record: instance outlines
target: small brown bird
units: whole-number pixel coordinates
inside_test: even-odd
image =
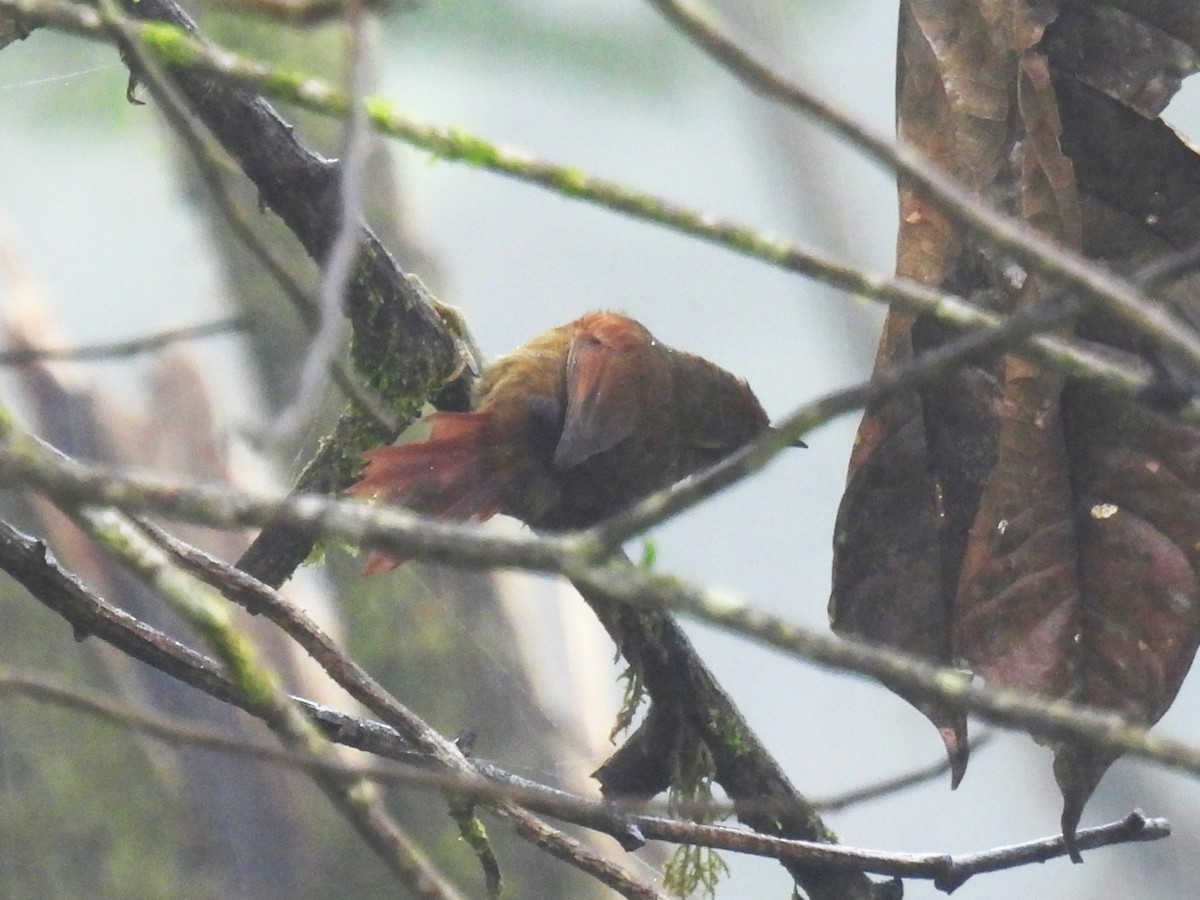
[[[456,521],[480,521],[503,512],[539,529],[558,530],[591,526],[650,494],[723,459],[769,428],[767,415],[746,383],[705,359],[662,345],[640,322],[612,312],[594,312],[542,334],[489,366],[474,389],[471,412],[436,412],[425,419],[432,429],[426,440],[367,451],[364,475],[349,491],[353,495],[379,497],[425,514]],[[402,561],[378,551],[368,558],[366,573],[388,571]]]

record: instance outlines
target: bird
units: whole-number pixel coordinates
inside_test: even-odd
[[[671,348],[654,337],[644,325],[618,312],[596,311],[549,330],[496,360],[484,370],[473,390],[469,412],[434,411],[423,420],[430,428],[425,439],[365,451],[362,477],[348,489],[349,495],[383,500],[445,521],[483,521],[499,513],[511,516],[539,531],[558,531],[591,527],[651,494],[724,459],[771,428],[768,416],[746,382],[702,357]],[[405,560],[393,554],[375,550],[365,564],[365,574],[386,572]]]

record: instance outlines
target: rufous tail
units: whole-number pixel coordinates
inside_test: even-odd
[[[453,521],[482,521],[501,511],[501,483],[487,463],[487,427],[490,417],[488,412],[459,413],[439,412],[426,417],[432,431],[424,441],[374,449],[362,454],[366,463],[362,477],[347,492],[353,496],[376,497],[426,515]],[[385,572],[404,562],[404,558],[375,550],[369,556],[364,570],[366,574]]]

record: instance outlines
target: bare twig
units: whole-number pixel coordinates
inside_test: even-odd
[[[150,86],[162,113],[189,153],[217,209],[243,245],[274,280],[306,326],[314,333],[319,326],[320,316],[317,302],[290,272],[287,265],[263,240],[239,208],[220,170],[232,166],[227,154],[191,113],[185,100],[163,70],[160,62],[146,53],[140,41],[130,41],[129,45],[140,63],[140,78]],[[398,427],[397,418],[371,390],[362,385],[344,361],[338,358],[328,360],[332,379],[342,392],[382,429],[394,432]],[[125,28],[129,23],[118,18],[117,26]]]
[[[249,323],[248,316],[234,316],[196,325],[179,327],[125,340],[59,348],[45,347],[22,347],[0,351],[0,366],[24,365],[38,362],[61,361],[98,361],[118,359],[159,350],[176,343],[212,336],[228,334],[245,330]]]
[[[400,703],[359,666],[304,613],[273,590],[252,577],[176,539],[147,522],[140,525],[185,568],[252,612],[260,613],[282,629],[315,659],[337,684],[400,733],[428,765],[435,763],[446,773],[476,785],[478,777],[477,765],[465,759],[455,746]],[[493,794],[496,813],[512,823],[519,833],[553,849],[555,855],[612,887],[620,883],[619,891],[628,896],[642,896],[642,886],[612,864],[599,865],[599,858],[517,808],[502,794]],[[488,871],[494,871],[487,861],[491,852],[482,846],[477,848]]]
[[[861,804],[874,801],[939,778],[951,771],[954,762],[944,754],[936,762],[893,777],[887,778],[828,797],[812,801],[814,807],[824,812],[835,812]],[[993,731],[985,731],[969,740],[969,752],[973,759],[978,751],[995,737]]]
[[[348,764],[325,758],[247,743],[207,728],[137,711],[110,699],[0,668],[0,692],[20,693],[38,700],[63,705],[174,743],[192,745],[310,771],[401,782],[438,789],[456,789],[488,797],[540,803],[546,811],[586,826],[597,816],[611,815],[610,804],[584,800],[558,791],[549,799],[544,791],[532,791],[409,765],[387,764]],[[651,840],[691,844],[773,858],[789,858],[817,868],[866,872],[890,876],[933,880],[942,890],[953,891],[974,875],[1039,862],[1067,855],[1061,837],[1041,839],[975,853],[957,854],[890,853],[768,837],[739,829],[647,815],[627,814],[626,821]],[[1081,846],[1088,850],[1121,843],[1162,839],[1170,834],[1170,826],[1164,819],[1149,819],[1136,810],[1123,820],[1079,832]],[[533,829],[540,845],[548,839],[532,816],[503,812],[517,829]],[[649,893],[622,893],[628,896],[661,896],[648,887]],[[555,841],[565,837],[554,832]]]
[[[840,112],[831,104],[785,78],[756,59],[719,30],[710,19],[697,12],[690,0],[647,0],[690,39],[752,90],[787,104],[821,122],[878,163],[902,175],[921,188],[948,215],[984,236],[1033,270],[1077,288],[1173,356],[1187,363],[1192,371],[1200,374],[1200,336],[1185,322],[1149,300],[1136,285],[1063,246],[1043,238],[1024,223],[984,205],[972,193],[914,149],[877,134],[858,121]]]
[[[973,682],[960,670],[937,667],[904,654],[820,633],[757,610],[736,594],[693,586],[674,577],[615,562],[597,568],[591,561],[590,544],[573,536],[535,537],[490,534],[475,526],[449,526],[391,509],[309,495],[268,496],[157,478],[116,474],[103,468],[62,461],[29,438],[15,437],[10,423],[0,422],[0,461],[0,483],[38,489],[68,508],[83,503],[115,506],[134,512],[153,511],[216,527],[240,527],[279,518],[341,540],[467,565],[508,565],[565,574],[574,581],[636,608],[669,609],[732,631],[782,651],[832,669],[862,674],[889,684],[900,684],[917,695],[934,699],[948,708],[969,710],[987,721],[1054,739],[1070,739],[1152,760],[1163,766],[1200,775],[1200,748],[1154,735],[1116,715],[1061,701],[1045,701],[1017,691],[991,689]]]
[[[599,881],[631,900],[667,900],[667,896],[652,885],[633,878],[610,861],[590,850],[575,838],[559,830],[551,828],[544,822],[520,807],[509,802],[495,805],[494,811],[509,823],[519,836],[541,848],[557,858],[589,873]]]
[[[594,541],[598,556],[619,547],[621,543],[765,467],[775,455],[821,424],[903,390],[935,379],[972,358],[989,353],[1003,352],[1038,330],[1051,326],[1061,315],[1060,307],[1036,305],[1019,310],[993,329],[969,333],[918,356],[903,366],[876,372],[869,380],[825,395],[803,405],[776,424],[775,428],[708,470],[659,491],[583,533],[586,539]],[[1200,420],[1200,401],[1193,397],[1181,411],[1181,417],[1192,422]]]
[[[551,164],[519,152],[506,150],[461,129],[428,125],[397,110],[378,97],[365,100],[371,124],[378,132],[407,141],[447,159],[463,161],[688,234],[785,269],[815,278],[853,294],[870,297],[911,312],[928,314],[961,328],[984,328],[996,326],[1001,319],[963,299],[907,279],[864,273],[855,267],[740,223],[722,219],[607,180],[587,176],[576,167]],[[350,107],[349,98],[321,80],[283,72],[225,51],[218,53],[169,26],[125,20],[124,25],[140,36],[147,48],[174,63],[225,76],[322,115],[345,117]],[[1123,393],[1136,394],[1151,384],[1144,372],[1125,367],[1052,337],[1039,335],[1021,350],[1077,376],[1101,380]],[[100,23],[85,8],[50,0],[0,0],[0,9],[10,9],[53,26],[102,40],[107,38]]]
[[[13,670],[0,665],[0,694],[19,694],[35,700],[69,708],[176,745],[187,745],[302,770],[320,770],[341,776],[368,777],[377,781],[469,789],[475,786],[462,779],[454,781],[425,769],[393,761],[373,765],[351,764],[329,755],[319,755],[251,742],[205,725],[155,712],[147,712],[95,692],[62,684],[51,678]],[[415,759],[420,757],[414,752],[410,755]]]
[[[365,34],[366,12],[360,0],[347,0],[347,57],[350,103],[343,133],[343,158],[338,186],[339,203],[337,229],[325,260],[318,295],[318,324],[299,376],[297,389],[291,403],[281,410],[268,433],[275,441],[291,437],[310,420],[321,398],[325,386],[324,375],[329,370],[341,347],[344,330],[342,308],[343,296],[349,282],[358,245],[362,216],[362,195],[369,144],[369,131],[361,98],[365,95],[368,82],[369,57]]]
[[[301,26],[319,25],[346,15],[346,0],[213,0],[213,5],[244,16],[260,18]],[[364,7],[378,13],[385,13],[395,6],[408,7],[415,6],[415,0],[363,0]]]
[[[935,878],[935,885],[949,894],[971,877],[978,874],[1012,868],[1068,855],[1062,835],[1033,842],[995,849],[979,853],[955,855],[949,858],[945,873]],[[1170,824],[1162,819],[1149,819],[1138,809],[1121,821],[1079,831],[1076,836],[1080,849],[1089,849],[1110,844],[1159,839],[1170,835]]]
[[[841,869],[902,878],[931,879],[941,890],[952,891],[976,874],[1016,867],[1068,855],[1064,840],[1058,836],[972,854],[955,855],[945,854],[891,853],[782,839],[726,827],[660,820],[657,824],[641,817],[637,822],[650,837],[665,837],[676,842],[694,844],[795,861],[836,871]],[[1138,810],[1121,821],[1081,831],[1080,836],[1087,835],[1088,849],[1114,844],[1162,839],[1170,835],[1170,825],[1165,819],[1148,819]]]
[[[259,718],[291,749],[311,753],[323,753],[329,746],[325,738],[282,691],[277,676],[262,663],[253,642],[233,625],[221,596],[204,584],[187,577],[171,565],[165,553],[140,534],[132,522],[119,512],[88,507],[72,511],[77,524],[169,604],[206,640],[241,691],[253,701],[250,711]],[[314,770],[309,775],[365,842],[413,894],[426,900],[457,900],[459,893],[390,815],[362,779],[349,780]]]

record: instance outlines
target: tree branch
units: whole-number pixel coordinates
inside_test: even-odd
[[[235,316],[195,325],[178,327],[124,340],[60,348],[27,346],[0,350],[0,366],[17,366],[40,362],[61,361],[99,361],[112,360],[160,350],[173,344],[211,336],[217,336],[244,331],[250,322],[246,316]]]
[[[860,150],[863,154],[916,184],[946,215],[1012,255],[1031,270],[1078,289],[1175,358],[1186,363],[1193,373],[1200,373],[1200,334],[1165,308],[1151,303],[1134,283],[1055,242],[1045,239],[1023,222],[984,205],[972,193],[914,149],[874,133],[864,125],[836,110],[833,105],[780,76],[730,39],[686,0],[647,0],[691,41],[754,91],[809,115]]]
[[[426,764],[432,764],[451,777],[478,784],[478,767],[465,759],[455,743],[448,741],[391,695],[326,635],[304,612],[284,599],[277,592],[248,575],[176,539],[149,523],[140,524],[192,574],[217,588],[231,600],[275,623],[317,661],[336,683],[395,730],[418,753]],[[502,792],[495,796],[494,812],[509,822],[519,834],[626,895],[645,896],[645,889],[625,873],[514,806]],[[453,807],[465,807],[461,800],[449,793]]]
[[[486,797],[516,801],[592,829],[598,819],[613,819],[612,807],[541,787],[514,786],[509,775],[487,781],[401,764],[351,764],[232,739],[211,729],[143,713],[106,698],[0,668],[0,692],[20,693],[37,700],[66,706],[175,744],[192,745],[304,770],[402,783],[441,790],[453,789]],[[933,880],[940,889],[951,892],[975,875],[1040,862],[1067,855],[1061,835],[973,853],[954,854],[892,853],[773,838],[737,829],[629,812],[623,820],[651,840],[682,843],[773,858],[791,858],[808,866],[826,870],[851,870],[898,877]],[[1079,832],[1080,844],[1088,850],[1127,842],[1156,840],[1169,836],[1171,827],[1165,820],[1148,818],[1137,810],[1122,820]]]
[[[337,358],[343,339],[342,303],[350,280],[359,241],[357,230],[363,220],[362,195],[368,150],[368,129],[361,101],[368,83],[368,53],[364,39],[365,11],[359,0],[348,0],[345,6],[347,21],[347,65],[352,102],[343,128],[341,161],[338,185],[338,225],[325,260],[318,295],[318,323],[301,370],[293,399],[279,414],[267,433],[276,440],[293,436],[314,414],[323,394],[325,374]]]
[[[814,807],[822,812],[835,812],[879,799],[942,777],[952,771],[953,760],[943,754],[936,762],[899,775],[887,778],[813,801]],[[979,750],[993,740],[995,732],[985,731],[969,741],[968,752],[973,760]]]
[[[392,509],[304,494],[284,498],[112,472],[49,456],[31,439],[15,440],[11,424],[1,420],[0,443],[0,482],[40,490],[65,507],[82,504],[113,505],[131,512],[154,512],[220,528],[241,527],[277,517],[340,540],[470,566],[505,565],[564,574],[585,588],[637,608],[676,611],[828,668],[865,675],[887,684],[900,684],[917,695],[936,700],[949,708],[967,710],[988,721],[1054,739],[1070,739],[1149,759],[1167,767],[1200,775],[1200,748],[1153,735],[1113,714],[1059,701],[1044,701],[1020,692],[990,689],[972,682],[967,672],[935,666],[897,652],[820,633],[755,609],[736,593],[693,586],[675,577],[616,562],[593,564],[588,544],[571,535],[540,537],[495,535],[475,526],[450,526]],[[144,659],[145,647],[123,647],[129,654],[169,671],[170,659]],[[78,624],[85,635],[107,625],[91,616]]]
[[[390,406],[399,428],[414,420],[426,399],[447,392],[447,382],[456,379],[465,384],[449,393],[464,393],[472,370],[461,361],[462,342],[454,340],[453,327],[431,303],[417,281],[405,275],[365,223],[350,223],[357,242],[343,300],[352,328],[351,354],[362,377]],[[317,263],[326,267],[343,221],[339,190],[342,179],[339,165],[310,152],[299,143],[289,125],[258,95],[225,79],[174,65],[179,59],[168,53],[163,62],[172,67],[175,84],[191,108],[256,186],[263,204],[277,213]],[[395,430],[381,430],[372,418],[351,409],[341,420],[301,475],[297,488],[331,494],[349,485],[357,475],[362,451],[394,440]],[[312,535],[272,524],[255,542],[242,558],[242,566],[267,581],[281,584],[312,550]],[[170,0],[140,0],[127,6],[134,16],[160,20],[146,25],[116,15],[101,23],[105,27],[131,29],[142,36],[169,34],[187,40],[196,33],[192,21]]]
[[[78,508],[72,512],[75,522],[149,588],[163,598],[212,647],[227,674],[250,703],[245,708],[275,733],[287,748],[315,754],[327,751],[326,739],[281,690],[278,676],[261,662],[260,653],[248,637],[235,628],[220,595],[171,566],[166,554],[146,539],[124,515],[112,509]],[[316,769],[308,774],[365,842],[413,894],[427,900],[457,900],[460,894],[385,809],[361,778],[350,781]]]
[[[317,330],[320,316],[317,302],[290,272],[288,266],[260,236],[238,206],[222,174],[222,168],[233,169],[235,164],[216,141],[195,118],[157,60],[149,56],[139,42],[131,41],[129,45],[138,56],[143,80],[153,87],[160,111],[189,154],[217,210],[233,233],[276,283],[304,325],[313,333]],[[336,385],[382,433],[397,433],[401,423],[374,391],[361,384],[347,363],[338,357],[330,361],[329,371]]]
[[[364,100],[372,125],[379,133],[398,138],[445,158],[485,168],[687,234],[797,273],[812,277],[855,295],[870,297],[914,314],[927,314],[960,328],[994,328],[1002,319],[964,299],[903,278],[863,273],[854,267],[781,238],[767,235],[745,224],[725,220],[610,181],[586,175],[577,168],[541,161],[523,152],[509,151],[458,128],[432,126],[400,112],[378,97]],[[162,60],[228,78],[322,115],[345,117],[350,99],[327,83],[292,72],[284,72],[225,51],[218,53],[182,33],[130,22],[129,26]],[[1122,393],[1137,394],[1152,384],[1145,372],[1125,367],[1058,338],[1040,335],[1018,350],[1076,375],[1116,384]],[[11,8],[29,16],[39,16],[52,25],[103,41],[107,37],[100,23],[55,0],[0,0],[0,9]]]
[[[0,568],[26,587],[32,597],[63,617],[71,626],[78,641],[94,635],[127,654],[215,698],[257,715],[257,703],[229,678],[217,663],[176,641],[89,592],[81,583],[61,570],[40,541],[20,534],[0,519]],[[502,802],[498,809],[522,835],[626,896],[646,900],[661,900],[661,896],[608,861],[578,846],[573,840],[525,813],[509,816]],[[394,759],[431,761],[389,726],[350,717],[294,696],[289,700],[299,706],[330,740]],[[448,772],[444,770],[410,773],[405,777],[412,781],[438,787],[461,787],[469,794],[478,783],[478,771]],[[307,768],[341,774],[327,759],[312,759],[306,755],[299,758]],[[626,834],[628,828],[610,814],[604,819],[593,817],[592,823],[607,821],[606,833]],[[400,777],[394,772],[354,768],[353,774]],[[498,767],[487,766],[487,776],[503,784],[507,776]],[[498,793],[502,799],[521,790],[505,786]],[[487,782],[478,788],[480,794],[489,795]],[[203,738],[216,747],[219,741]],[[168,722],[163,735],[172,730]]]

